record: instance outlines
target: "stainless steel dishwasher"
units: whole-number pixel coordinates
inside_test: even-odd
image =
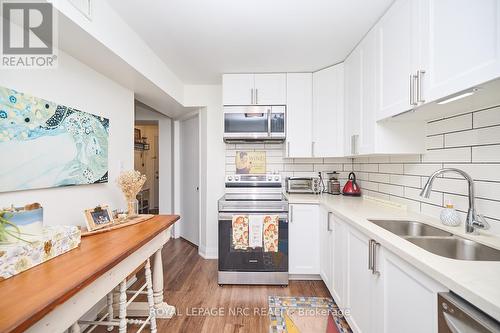
[[[496,333],[500,332],[500,323],[484,313],[460,297],[452,293],[438,293],[438,333]]]

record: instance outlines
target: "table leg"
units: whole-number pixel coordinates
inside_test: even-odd
[[[126,280],[124,280],[120,283],[119,288],[120,293],[119,300],[119,333],[126,333],[127,329],[127,324],[126,315],[127,317],[126,311],[127,313],[126,304],[127,300],[126,291]]]
[[[175,314],[175,307],[170,305],[166,302],[164,300],[163,290],[164,286],[163,267],[161,248],[154,254],[153,263],[153,291],[154,301],[156,312],[156,317],[165,319],[166,318],[172,318]]]

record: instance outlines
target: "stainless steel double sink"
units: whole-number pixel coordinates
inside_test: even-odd
[[[413,221],[391,220],[368,220],[382,228],[387,230],[428,251],[434,254],[452,259],[478,261],[500,261],[500,250],[479,243],[472,240],[466,239],[435,227],[419,222]]]

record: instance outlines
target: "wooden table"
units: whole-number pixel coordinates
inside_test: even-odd
[[[48,332],[52,333],[61,332],[68,328],[148,258],[154,255],[153,262],[153,286],[155,305],[159,317],[167,318],[173,316],[175,309],[163,301],[163,269],[161,255],[161,249],[170,237],[170,228],[180,217],[176,215],[160,215],[142,223],[104,233],[83,238],[80,247],[6,280],[0,282],[0,332]]]

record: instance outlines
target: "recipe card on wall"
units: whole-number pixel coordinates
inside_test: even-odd
[[[237,151],[235,159],[236,169],[236,174],[266,174],[266,151]]]

